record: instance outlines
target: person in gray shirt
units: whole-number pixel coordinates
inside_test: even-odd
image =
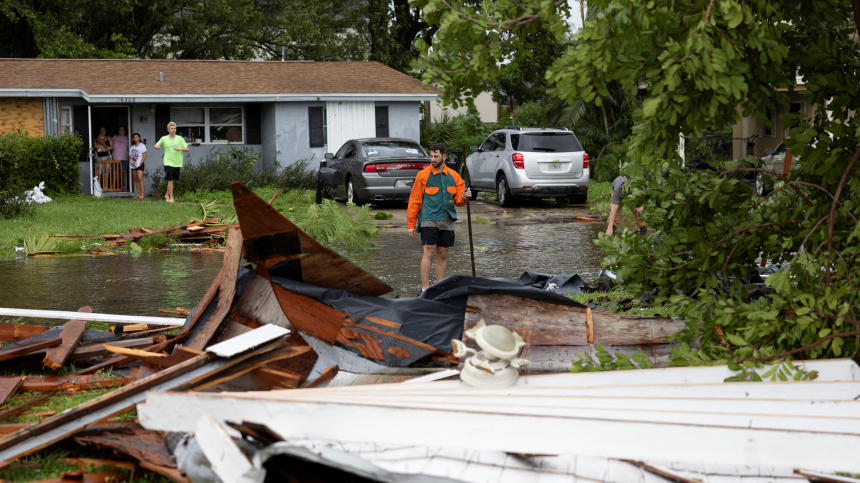
[[[625,193],[624,186],[627,181],[626,177],[619,176],[612,183],[613,188],[607,227],[606,234],[610,235],[614,234],[615,228],[620,224],[620,213],[623,206],[623,200]],[[633,215],[634,221],[639,228],[641,234],[647,233],[647,224],[643,221],[639,220],[639,217],[644,208],[643,205],[639,207],[632,207],[631,211]]]

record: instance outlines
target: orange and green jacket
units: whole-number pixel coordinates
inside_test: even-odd
[[[452,219],[457,220],[455,206],[462,206],[467,203],[463,198],[463,193],[465,189],[465,184],[459,175],[444,164],[439,172],[431,165],[418,173],[413,183],[407,211],[407,229],[415,229],[423,221],[444,221],[446,212]]]

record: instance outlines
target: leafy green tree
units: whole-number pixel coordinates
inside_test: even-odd
[[[501,103],[506,103],[513,108],[529,102],[537,102],[547,98],[548,85],[545,76],[545,72],[552,64],[567,48],[563,39],[559,40],[545,28],[538,28],[532,33],[526,34],[526,42],[521,50],[516,52],[511,62],[502,66],[495,84],[492,88],[494,101]],[[510,42],[511,33],[506,40]]]
[[[117,58],[248,59],[263,57],[278,59],[283,55],[289,60],[365,60],[369,51],[363,14],[365,6],[360,0],[206,0],[157,0],[150,2],[139,0],[6,0],[0,4],[0,55],[5,57],[80,58]]]
[[[423,43],[431,42],[434,35],[438,28],[429,24],[423,19],[420,9],[410,4],[409,0],[368,0],[365,15],[369,40],[369,60],[377,61],[402,72],[408,72],[412,62],[421,54],[415,40],[421,39]]]
[[[608,253],[606,264],[616,266],[632,292],[656,289],[660,298],[684,305],[688,327],[673,340],[702,344],[698,351],[683,345],[669,361],[675,365],[726,363],[736,369],[753,370],[768,360],[856,355],[860,333],[860,242],[860,208],[856,195],[860,189],[860,119],[854,114],[860,106],[860,4],[842,0],[795,1],[791,0],[680,0],[672,2],[606,0],[588,2],[603,11],[596,19],[588,20],[577,35],[578,44],[560,57],[545,74],[569,103],[581,98],[600,107],[614,82],[633,95],[639,85],[646,86],[641,108],[636,109],[628,156],[638,162],[628,164],[632,203],[645,205],[644,218],[657,234],[647,238],[628,233],[616,237],[601,236],[598,243]],[[501,41],[509,33],[530,34],[539,21],[560,38],[569,12],[566,2],[531,4],[500,0],[476,8],[440,0],[415,0],[429,22],[441,27],[418,64],[425,82],[439,82],[444,99],[453,102],[499,76],[498,60],[509,58],[520,45]],[[784,115],[791,131],[786,143],[801,162],[788,176],[765,172],[779,181],[776,191],[758,199],[741,178],[745,171],[766,171],[732,162],[715,173],[684,170],[675,150],[679,134],[697,135],[704,129],[738,121],[741,113],[768,124],[765,113],[777,105],[788,106],[788,93],[794,91],[796,75],[804,78],[804,88],[797,91],[816,112]],[[791,266],[770,276],[765,284],[775,292],[756,297],[745,283],[757,276],[755,262],[760,255]]]

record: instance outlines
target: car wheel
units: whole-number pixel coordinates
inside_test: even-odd
[[[568,200],[570,204],[586,204],[588,195],[587,194],[587,193],[583,195],[572,195],[568,197]]]
[[[478,197],[478,193],[472,185],[468,170],[465,170],[463,178],[465,182],[465,183],[472,191],[472,195],[468,198],[473,201]]]
[[[508,207],[513,205],[513,196],[511,195],[509,187],[505,176],[501,174],[497,180],[496,190],[497,194],[497,199],[500,207]]]
[[[761,197],[766,196],[769,192],[765,185],[763,177],[763,173],[757,172],[755,179],[755,186],[756,194]]]
[[[362,204],[362,200],[358,198],[357,193],[354,182],[352,178],[347,180],[346,191],[346,197],[347,201],[358,205]]]

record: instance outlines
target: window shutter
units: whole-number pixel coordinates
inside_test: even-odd
[[[246,132],[245,136],[246,140],[246,144],[250,144],[257,145],[262,144],[261,121],[261,109],[260,104],[247,104],[245,107],[245,122]]]
[[[308,110],[310,141],[310,147],[321,147],[325,146],[324,132],[323,127],[323,107],[309,107]]]
[[[88,159],[89,140],[91,135],[88,117],[88,106],[84,105],[72,106],[73,127],[76,133],[78,133],[83,141],[79,161],[87,161]],[[87,189],[89,189],[89,183],[87,183]]]
[[[375,108],[376,130],[376,137],[389,137],[389,129],[388,106],[378,106]]]

